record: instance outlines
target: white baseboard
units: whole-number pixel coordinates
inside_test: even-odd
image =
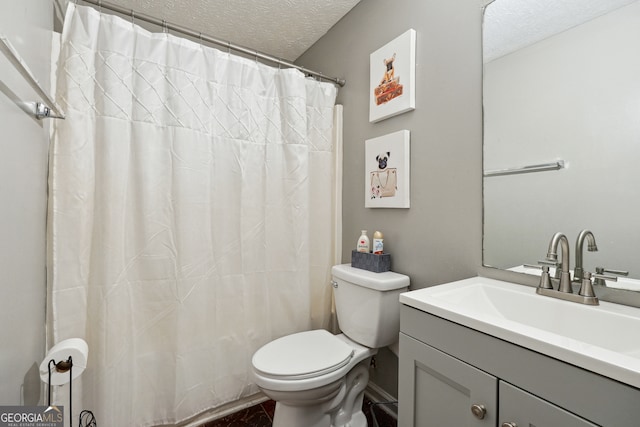
[[[204,412],[182,423],[176,424],[176,427],[198,427],[204,424],[224,417],[269,400],[270,399],[261,392],[237,401],[231,402],[218,408],[212,409]],[[383,389],[375,384],[370,382],[365,390],[365,395],[373,402],[385,402],[398,400]],[[389,404],[375,406],[381,410],[397,420],[397,405]]]
[[[373,402],[385,402],[396,401],[398,399],[388,393],[383,389],[374,383],[369,382],[365,391],[365,395]],[[398,411],[397,404],[384,404],[380,405],[376,405],[379,409],[385,412],[393,418],[397,419],[398,415],[397,416]]]
[[[237,401],[232,402],[217,408],[206,411],[182,423],[176,424],[176,427],[198,427],[204,424],[224,417],[269,400],[267,396],[260,392]]]

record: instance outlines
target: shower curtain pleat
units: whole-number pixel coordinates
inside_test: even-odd
[[[272,339],[298,331],[329,326],[331,315],[330,269],[336,258],[336,155],[333,125],[335,86],[307,79],[299,71],[277,69],[169,35],[151,33],[121,18],[70,3],[66,14],[57,69],[57,99],[67,113],[67,120],[56,123],[51,150],[49,221],[49,343],[72,337],[84,338],[89,344],[88,368],[74,384],[74,420],[81,409],[93,410],[101,426],[148,426],[175,423],[258,392],[251,376],[251,356],[256,349]],[[56,397],[64,403],[65,389],[60,388]]]

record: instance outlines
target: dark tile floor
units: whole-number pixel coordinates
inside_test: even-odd
[[[200,427],[271,427],[275,408],[275,402],[271,401],[267,401],[262,403],[214,421],[205,424]],[[367,418],[368,426],[374,426],[371,413],[373,409],[379,427],[397,427],[397,421],[385,412],[377,405],[372,405],[370,400],[365,397],[363,404],[363,411]],[[302,426],[291,426],[294,427],[304,427]]]
[[[224,417],[215,421],[204,424],[202,427],[270,427],[272,424],[273,416],[275,408],[275,402],[270,400]]]

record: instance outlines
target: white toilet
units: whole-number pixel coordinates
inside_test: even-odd
[[[338,321],[342,334],[334,335],[324,330],[315,330],[298,333],[279,338],[265,345],[255,353],[252,360],[255,382],[267,396],[276,401],[276,406],[273,427],[367,427],[367,422],[362,410],[363,395],[369,378],[368,370],[371,358],[379,348],[398,342],[400,314],[399,294],[407,290],[410,277],[392,272],[375,273],[345,264],[332,267],[333,282]]]

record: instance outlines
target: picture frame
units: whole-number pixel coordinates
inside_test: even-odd
[[[373,123],[415,109],[415,72],[416,50],[416,30],[410,29],[374,52],[370,54],[370,83],[369,98],[370,102],[369,121]]]
[[[410,130],[402,130],[397,132],[366,140],[365,145],[365,208],[410,208]]]

